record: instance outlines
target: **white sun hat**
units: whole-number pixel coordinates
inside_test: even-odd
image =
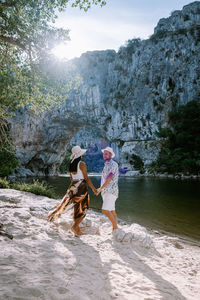
[[[110,147],[106,147],[106,148],[101,150],[102,152],[107,151],[111,153],[112,154],[112,158],[116,157],[115,156],[115,154],[112,148]]]
[[[74,146],[72,149],[72,153],[70,157],[71,163],[76,159],[81,156],[85,154],[87,150],[88,149],[81,149],[81,147],[77,145],[78,146]]]

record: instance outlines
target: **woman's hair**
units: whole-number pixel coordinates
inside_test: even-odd
[[[69,172],[77,172],[77,168],[78,164],[80,161],[82,157],[81,156],[76,159],[71,163],[71,162],[70,160],[69,167]]]

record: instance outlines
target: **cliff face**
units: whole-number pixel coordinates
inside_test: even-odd
[[[24,167],[30,169],[35,175],[56,174],[72,138],[81,129],[83,135],[79,134],[79,144],[87,145],[87,131],[84,126],[91,126],[97,133],[96,137],[108,142],[113,146],[121,166],[132,169],[132,153],[140,156],[146,165],[156,158],[159,151],[159,139],[154,135],[159,126],[166,126],[168,119],[168,111],[188,102],[200,98],[200,2],[196,1],[186,6],[180,11],[176,11],[168,18],[159,21],[150,39],[141,41],[137,39],[129,41],[126,47],[121,47],[117,53],[113,50],[87,52],[80,57],[69,62],[67,67],[73,66],[73,72],[81,77],[82,81],[78,89],[71,90],[59,109],[55,107],[52,111],[44,113],[38,117],[27,109],[16,113],[16,117],[13,119],[12,136],[17,148],[17,156]]]

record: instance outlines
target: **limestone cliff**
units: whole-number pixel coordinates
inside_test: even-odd
[[[154,135],[159,125],[166,126],[168,119],[168,111],[188,102],[200,98],[200,2],[197,1],[183,7],[182,11],[174,11],[169,18],[161,19],[156,27],[152,36],[146,40],[134,39],[128,42],[126,46],[122,46],[117,53],[113,50],[87,52],[77,59],[69,61],[68,66],[69,70],[73,65],[73,72],[82,78],[79,88],[70,91],[60,108],[55,108],[49,112],[45,112],[38,117],[27,109],[16,113],[16,117],[13,119],[12,136],[17,148],[17,156],[24,167],[30,170],[36,175],[55,174],[64,157],[66,151],[73,136],[82,129],[84,134],[79,143],[87,144],[87,131],[84,131],[85,126],[90,126],[98,132],[97,137],[111,144],[114,148],[121,167],[126,167],[133,169],[131,156],[135,154],[141,157],[146,165],[156,158],[159,151],[159,139]]]

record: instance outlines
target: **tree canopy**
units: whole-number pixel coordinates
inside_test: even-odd
[[[60,43],[69,41],[69,30],[53,26],[57,17],[57,13],[65,10],[68,6],[77,7],[86,11],[93,5],[98,5],[102,6],[106,4],[104,0],[0,0],[0,87],[1,91],[0,100],[0,150],[5,139],[6,141],[5,129],[12,113],[18,108],[28,105],[37,112],[59,104],[66,99],[66,93],[71,87],[76,85],[79,78],[72,78],[69,71],[66,66],[65,62],[58,62],[51,53],[51,50]]]
[[[68,31],[61,28],[57,28],[49,24],[54,23],[57,16],[56,13],[59,12],[64,11],[68,5],[82,9],[86,11],[94,4],[95,5],[100,4],[101,6],[105,5],[105,1],[101,0],[76,0],[72,1],[68,0],[0,0],[0,19],[1,23],[0,28],[0,40],[5,43],[11,44],[18,47],[32,55],[38,52],[45,52],[51,49],[58,42],[69,40]]]
[[[155,171],[162,172],[167,172],[173,174],[180,172],[186,174],[200,174],[200,101],[192,101],[183,106],[179,106],[176,110],[169,113],[169,127],[164,128],[160,128],[157,134],[160,138],[163,138],[163,141],[161,151],[156,162],[152,165]]]
[[[69,41],[69,30],[52,26],[57,16],[57,12],[66,10],[67,4],[87,11],[93,5],[105,5],[105,1],[101,0],[15,0],[0,0],[0,63],[1,69],[0,86],[3,92],[1,103],[5,104],[5,96],[8,100],[6,104],[10,110],[16,109],[16,104],[21,105],[33,102],[37,103],[36,99],[41,99],[42,95],[38,95],[39,86],[42,86],[43,93],[47,99],[47,90],[53,90],[54,100],[57,93],[55,90],[58,80],[53,84],[52,80],[53,76],[51,78],[51,84],[48,86],[47,73],[44,66],[49,64],[49,60],[51,60],[51,50],[59,43]],[[4,107],[1,107],[0,116],[5,112]]]

